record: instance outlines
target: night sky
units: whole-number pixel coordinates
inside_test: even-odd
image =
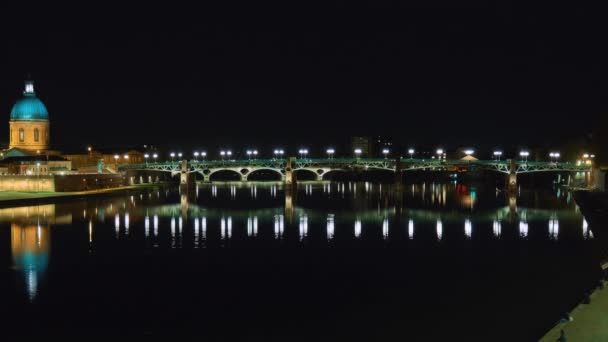
[[[337,3],[325,2],[322,7],[304,7],[304,2],[291,7],[250,4],[246,7],[231,2],[222,7],[141,6],[136,8],[91,6],[61,8],[50,4],[19,8],[0,4],[0,141],[8,141],[8,119],[12,103],[21,96],[24,76],[31,73],[39,97],[45,102],[51,115],[52,143],[62,146],[145,144],[200,146],[230,145],[235,147],[343,143],[352,135],[384,135],[404,144],[431,144],[485,146],[500,144],[553,144],[569,139],[589,138],[597,121],[608,113],[608,59],[605,12],[599,8],[577,8],[577,1],[562,7],[509,3],[456,7],[434,2],[432,6],[405,8],[386,2],[373,2],[376,7],[353,6],[348,1]]]

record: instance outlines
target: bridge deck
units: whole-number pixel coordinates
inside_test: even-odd
[[[493,160],[448,160],[426,159],[400,159],[400,167],[401,171],[422,170],[440,170],[464,168],[469,169],[481,169],[504,173],[521,173],[555,171],[586,172],[591,171],[591,165],[566,162],[551,162],[519,161],[514,162]],[[321,169],[325,171],[332,170],[360,170],[377,169],[395,171],[397,161],[392,159],[368,158],[337,158],[323,159],[301,158],[295,160],[295,170],[304,169],[312,170]],[[284,170],[287,159],[252,159],[250,160],[214,160],[188,161],[188,172],[203,172],[207,170],[232,169],[243,168],[249,171],[259,169],[270,169],[278,171]],[[152,170],[172,172],[179,172],[181,167],[181,160],[171,162],[153,162],[141,164],[127,164],[119,165],[118,169],[122,171],[129,170]]]

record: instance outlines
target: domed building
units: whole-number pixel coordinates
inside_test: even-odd
[[[48,149],[50,140],[50,126],[49,115],[46,107],[41,100],[37,98],[34,89],[33,81],[26,81],[23,97],[16,102],[12,108],[10,115],[9,127],[10,127],[9,149],[16,148],[37,153],[39,153]]]

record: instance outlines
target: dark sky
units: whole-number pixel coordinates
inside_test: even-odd
[[[496,144],[545,144],[588,135],[595,121],[608,111],[606,22],[602,8],[577,8],[578,2],[569,2],[567,7],[510,3],[456,7],[434,2],[427,7],[399,7],[389,2],[372,2],[376,7],[327,2],[321,7],[305,7],[303,2],[286,7],[242,5],[227,1],[225,7],[184,7],[164,1],[163,6],[115,7],[102,6],[58,7],[52,4],[18,8],[2,4],[0,8],[0,130],[0,141],[7,141],[9,109],[22,92],[24,75],[31,73],[39,96],[50,110],[53,142],[62,145],[172,144],[195,145],[231,144],[238,147],[249,142],[260,145],[342,143],[351,135],[385,135],[407,144],[491,145]]]

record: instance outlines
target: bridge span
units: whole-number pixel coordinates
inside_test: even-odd
[[[205,181],[210,181],[212,175],[217,172],[224,171],[234,172],[240,176],[241,181],[248,181],[248,176],[257,171],[263,171],[275,172],[281,180],[289,184],[295,182],[295,171],[305,170],[315,175],[316,180],[323,180],[324,176],[334,171],[353,172],[362,172],[370,170],[382,170],[391,171],[397,174],[409,171],[435,171],[486,170],[505,174],[508,188],[514,189],[517,185],[517,174],[543,172],[591,172],[591,165],[566,162],[545,162],[506,160],[482,160],[410,159],[342,158],[331,158],[319,159],[290,157],[279,159],[218,160],[186,160],[166,162],[152,162],[140,164],[125,164],[117,166],[120,172],[135,171],[153,171],[168,172],[173,176],[180,174],[182,184],[186,185],[194,180],[192,175],[197,173],[201,175]],[[401,177],[396,177],[396,181],[400,182]]]

